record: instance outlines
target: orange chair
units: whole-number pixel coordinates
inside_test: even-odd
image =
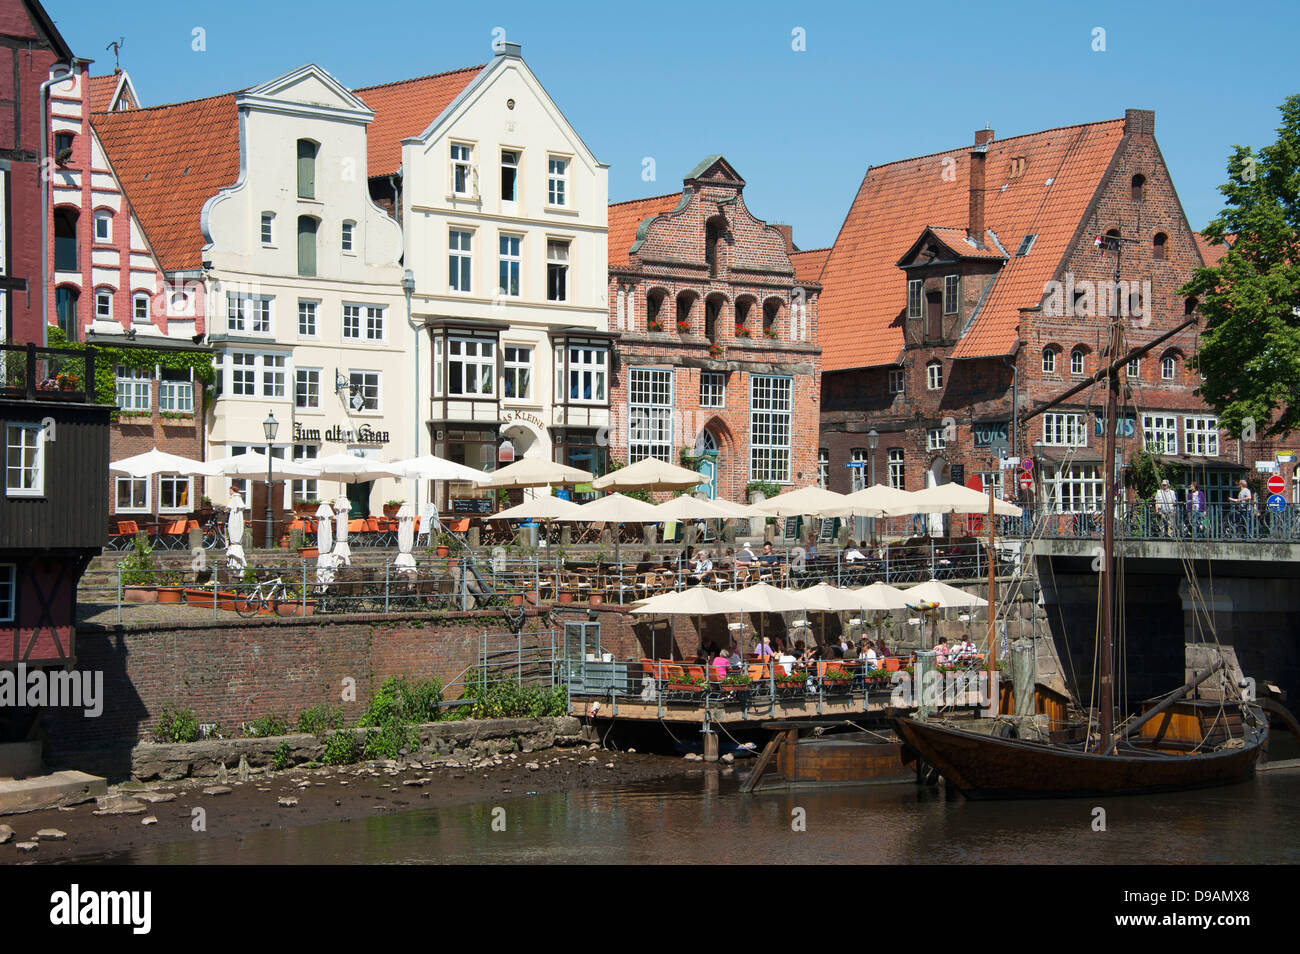
[[[899,657],[885,657],[883,661],[883,668],[888,672],[895,672],[901,670],[901,661]]]

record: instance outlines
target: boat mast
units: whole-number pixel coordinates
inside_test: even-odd
[[[987,490],[989,494],[987,559],[988,569],[988,606],[987,610],[988,662],[986,685],[991,696],[992,715],[996,716],[1000,714],[1000,688],[995,681],[996,659],[995,627],[997,614],[996,609],[996,584],[994,502],[992,480]]]

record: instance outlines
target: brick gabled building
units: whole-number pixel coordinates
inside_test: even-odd
[[[676,464],[684,461],[702,471],[701,488],[711,495],[739,501],[752,480],[799,486],[815,481],[821,351],[818,346],[817,315],[821,286],[814,278],[827,251],[796,251],[789,226],[767,224],[748,211],[743,198],[744,181],[723,156],[709,156],[685,177],[681,193],[613,204],[609,210],[609,282],[610,330],[620,335],[611,391],[610,449],[615,458],[632,463],[650,455]]]
[[[1049,414],[1022,421],[1027,410],[1098,371],[1111,306],[1126,314],[1126,345],[1149,343],[1184,320],[1196,306],[1176,293],[1203,261],[1196,235],[1189,226],[1154,135],[1154,113],[1129,109],[1124,118],[997,140],[992,130],[979,130],[972,146],[870,168],[822,271],[821,315],[824,352],[820,449],[834,490],[849,491],[872,479],[911,491],[952,479],[1002,484],[1001,457],[1038,457],[1039,499],[1063,511],[1095,509],[1102,493],[1103,385],[1096,385]],[[1123,458],[1144,445],[1208,489],[1211,502],[1223,500],[1240,472],[1240,449],[1218,430],[1217,420],[1194,393],[1200,378],[1185,363],[1197,345],[1194,326],[1166,342],[1131,368],[1118,427]],[[1119,287],[1114,287],[1115,253],[1101,253],[1094,238],[1115,231],[1125,239]]]

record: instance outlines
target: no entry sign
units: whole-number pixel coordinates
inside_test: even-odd
[[[1281,475],[1276,474],[1269,477],[1267,484],[1269,492],[1276,495],[1285,493],[1285,481]]]
[[[1032,488],[1034,482],[1032,476],[1026,473],[1020,477],[1020,486],[1025,489],[1029,489]]]

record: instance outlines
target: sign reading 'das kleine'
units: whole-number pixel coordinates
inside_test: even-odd
[[[378,445],[389,443],[390,438],[388,432],[373,429],[369,424],[364,423],[355,429],[336,425],[324,430],[323,441],[347,444]],[[309,443],[322,441],[322,433],[319,429],[303,427],[300,422],[295,422],[293,438],[295,442]]]

